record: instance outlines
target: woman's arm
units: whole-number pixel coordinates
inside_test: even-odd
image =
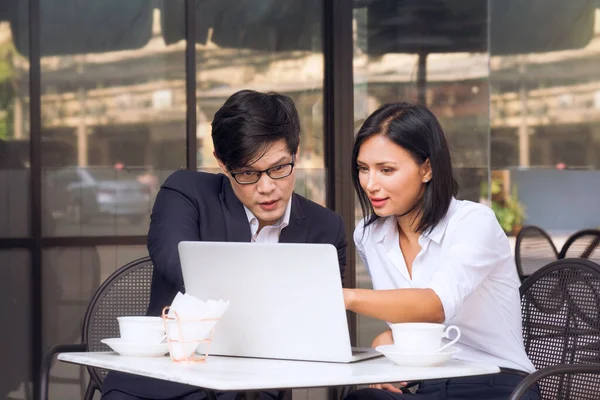
[[[490,209],[480,206],[477,210],[458,215],[454,230],[445,232],[446,246],[441,258],[442,263],[429,281],[428,288],[416,289],[411,288],[387,290],[346,289],[344,293],[346,308],[351,311],[383,320],[391,323],[406,322],[442,322],[453,318],[458,313],[466,299],[472,295],[493,270],[500,265],[504,267],[512,258],[508,240]],[[367,257],[359,252],[365,261]]]
[[[441,300],[432,289],[407,289],[385,290],[351,289],[344,289],[345,308],[359,314],[368,316],[392,323],[409,322],[433,322],[440,323],[445,320],[444,310]]]

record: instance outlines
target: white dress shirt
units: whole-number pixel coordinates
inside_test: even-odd
[[[418,241],[421,248],[412,265],[412,280],[409,274],[399,244],[398,230],[395,217],[380,218],[365,229],[362,220],[354,231],[354,239],[359,253],[371,277],[374,288],[380,290],[404,288],[431,288],[439,296],[444,309],[446,325],[456,325],[462,330],[460,340],[455,346],[461,349],[454,357],[465,361],[490,363],[503,367],[533,372],[535,368],[524,351],[519,288],[520,283],[508,239],[498,223],[492,210],[481,204],[453,199],[446,215],[435,228],[422,234]]]
[[[265,226],[258,233],[259,222],[252,212],[244,206],[245,211],[251,228],[251,243],[279,243],[279,237],[282,230],[289,225],[289,223],[291,212],[291,205],[292,201],[290,197],[284,213],[281,218],[272,225]]]

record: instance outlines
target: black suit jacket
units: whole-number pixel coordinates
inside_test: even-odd
[[[180,241],[210,241],[249,242],[251,238],[251,229],[243,206],[234,193],[228,178],[224,175],[182,170],[174,173],[166,180],[158,194],[153,208],[148,236],[148,248],[154,267],[148,315],[161,315],[163,307],[170,304],[178,291],[184,292],[183,280],[177,246]],[[337,249],[342,279],[346,263],[346,249],[347,245],[343,220],[339,215],[299,195],[294,193],[291,199],[292,203],[289,225],[282,230],[279,241],[283,243],[332,243]],[[104,382],[103,393],[116,389],[137,396],[155,399],[170,398],[183,395],[197,389],[194,387],[119,373],[110,373]]]

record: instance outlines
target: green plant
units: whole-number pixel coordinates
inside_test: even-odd
[[[16,51],[12,42],[8,41],[0,42],[0,138],[5,140],[12,134],[14,122],[14,99],[16,91],[16,72],[14,66],[14,60]]]
[[[502,182],[497,180],[492,180],[491,187],[491,192],[492,196],[491,207],[503,230],[507,233],[516,233],[515,231],[522,226],[525,216],[526,216],[524,207],[518,200],[518,188],[513,186],[509,197],[500,196],[502,189]]]
[[[522,225],[523,220],[525,216],[524,207],[517,201],[512,198],[510,198],[505,201],[503,205],[498,202],[492,201],[492,208],[503,230],[507,233],[515,233],[515,230]]]

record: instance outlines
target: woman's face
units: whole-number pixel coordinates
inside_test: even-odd
[[[360,185],[371,201],[375,214],[381,217],[403,214],[410,210],[424,192],[426,183],[431,179],[431,170],[429,161],[419,165],[407,150],[396,144],[384,135],[378,134],[370,137],[363,142],[359,150],[357,160]]]

